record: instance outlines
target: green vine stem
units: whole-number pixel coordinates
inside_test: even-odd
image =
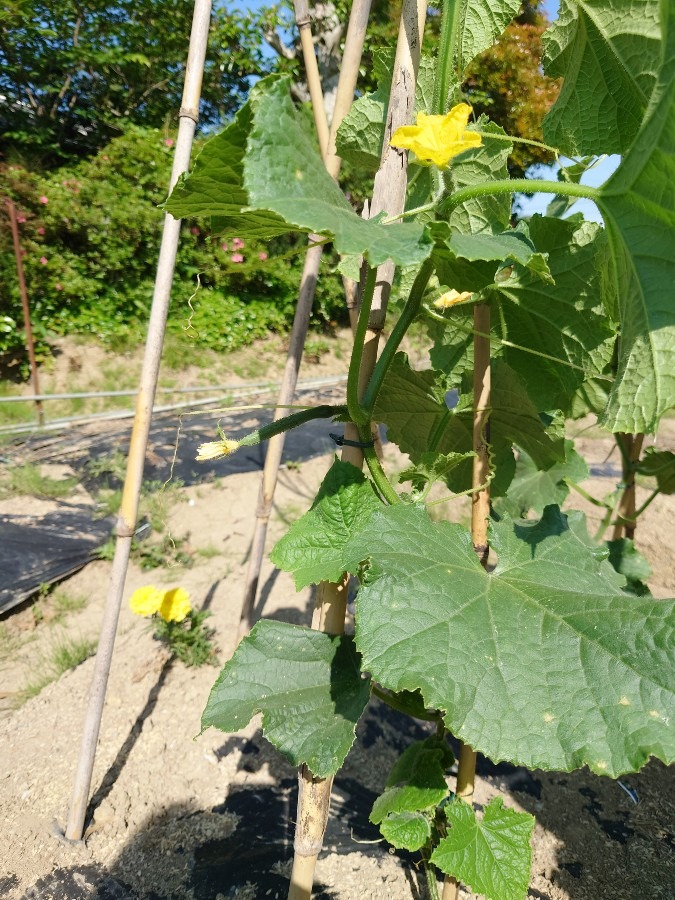
[[[386,374],[391,365],[402,340],[420,309],[423,295],[434,270],[434,263],[428,258],[422,265],[415,279],[405,306],[388,339],[377,362],[362,401],[362,406],[370,418]]]
[[[367,425],[371,416],[362,404],[360,396],[360,374],[366,336],[377,276],[377,269],[369,266],[366,276],[360,312],[354,336],[353,349],[349,367],[347,387],[347,405],[351,419],[357,426]]]
[[[383,499],[390,505],[399,504],[401,500],[388,479],[375,449],[370,426],[370,421],[366,425],[358,426],[359,439],[363,445],[362,450],[364,458],[374,482]]]
[[[446,111],[449,90],[452,78],[455,73],[456,54],[458,39],[458,29],[462,4],[461,0],[445,0],[443,8],[440,37],[431,114],[438,115],[443,115]]]
[[[548,193],[556,195],[572,196],[597,201],[600,195],[600,190],[592,186],[566,182],[525,179],[509,179],[475,184],[459,189],[443,201],[438,213],[445,216],[455,208],[468,200],[483,196],[495,195],[505,193]]]

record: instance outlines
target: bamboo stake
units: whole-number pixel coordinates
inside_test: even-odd
[[[623,489],[612,536],[614,540],[620,539],[624,533],[626,538],[634,539],[636,524],[635,518],[636,508],[635,466],[639,460],[644,438],[644,434],[617,433],[616,438],[622,452]]]
[[[116,544],[108,593],[106,601],[69,816],[65,836],[71,840],[80,840],[82,836],[101,720],[132,539],[136,525],[140,492],[152,410],[156,388],[180,231],[180,221],[167,214],[165,216],[147,338],[122,498],[116,529]],[[202,81],[211,15],[211,0],[195,0],[178,131],[170,184],[171,189],[181,174],[188,169],[195,130],[198,120]]]
[[[472,495],[472,514],[471,527],[473,547],[482,565],[486,568],[489,550],[488,539],[488,524],[490,512],[490,490],[487,484],[490,472],[489,447],[489,419],[491,398],[490,345],[490,308],[488,304],[479,303],[474,306],[474,363],[473,386],[474,394],[473,449],[476,454],[473,461],[472,484],[474,491]],[[477,753],[468,745],[461,743],[456,790],[456,795],[469,804],[473,800]],[[446,876],[441,900],[457,900],[459,883],[453,876]]]
[[[382,160],[375,183],[371,215],[385,208],[390,215],[397,215],[404,210],[407,182],[407,158],[388,146],[394,128],[411,122],[414,111],[415,89],[427,5],[425,0],[403,0]],[[315,779],[301,769],[299,775],[299,793],[294,846],[295,851],[288,900],[310,900],[315,866],[322,844],[329,813],[330,795],[333,779]],[[363,394],[376,362],[379,337],[383,327],[394,270],[393,266],[383,266],[378,270],[375,296],[369,322],[359,376],[359,395]],[[347,578],[338,583],[322,583],[319,587],[312,625],[314,629],[333,634],[343,633],[347,598]],[[357,447],[344,446],[341,459],[361,467],[363,463],[363,452]],[[358,441],[358,431],[354,425],[346,424],[344,437]]]
[[[322,87],[312,36],[309,8],[307,0],[294,0],[295,19],[299,32],[303,57],[316,131],[322,156],[326,159],[328,147],[329,132]]]
[[[17,216],[15,205],[11,199],[7,199],[6,203],[10,220],[10,227],[12,235],[16,262],[17,274],[22,305],[25,333],[34,394],[40,396],[39,380],[30,315],[30,308],[23,268]],[[41,399],[35,398],[35,404],[38,426],[44,425],[44,414]]]
[[[238,638],[243,638],[253,625],[253,615],[268,528],[285,439],[283,432],[268,442],[247,569]],[[341,161],[335,152],[335,140],[338,127],[349,110],[354,95],[370,7],[372,0],[355,0],[351,10],[333,117],[324,156],[327,171],[336,180],[339,173]],[[277,400],[278,409],[277,417],[284,415],[283,406],[290,403],[294,395],[309,323],[323,246],[308,248],[305,260],[282,385]],[[311,64],[305,56],[308,79],[310,83],[319,76],[310,35]],[[314,108],[315,123],[325,115],[321,92],[320,113]],[[296,18],[300,7],[304,7],[303,16],[307,16],[307,3],[296,3]],[[310,76],[313,63],[316,75]],[[309,241],[321,239],[312,235]],[[309,32],[308,24],[302,31]]]

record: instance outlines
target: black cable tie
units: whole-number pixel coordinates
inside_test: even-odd
[[[329,433],[329,437],[339,446],[348,446],[363,449],[374,447],[375,443],[374,438],[367,442],[355,441],[347,439],[343,436],[332,433]]]

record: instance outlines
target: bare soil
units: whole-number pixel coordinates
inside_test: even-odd
[[[29,603],[0,619],[0,819],[4,824],[0,861],[0,897],[43,900],[161,898],[207,900],[286,897],[296,798],[295,772],[262,737],[258,719],[234,736],[210,730],[199,737],[201,713],[217,671],[214,667],[189,668],[171,661],[148,629],[123,603],[96,762],[84,841],[74,844],[63,839],[93,664],[91,657],[18,707],[22,687],[41,670],[59,636],[96,638],[110,575],[110,563],[95,560],[59,586],[61,592],[87,601],[82,608],[57,616],[53,600],[43,599],[40,617]],[[583,771],[571,774],[534,772],[482,760],[475,798],[479,806],[501,792],[507,805],[533,813],[537,817],[530,897],[542,900],[673,900],[675,896],[675,795],[671,770],[656,761],[618,783]],[[174,460],[177,418],[163,418],[153,429],[147,464],[152,478],[182,477],[186,486],[167,495],[169,530],[176,538],[184,537],[194,565],[166,567],[147,572],[131,563],[124,598],[144,584],[186,587],[195,607],[209,609],[221,664],[233,654],[260,475],[261,453],[255,452],[200,468],[191,463],[198,441],[213,438],[214,417],[185,420]],[[373,702],[359,726],[357,741],[335,783],[331,820],[317,874],[316,896],[326,900],[420,900],[428,894],[416,859],[389,851],[366,820],[394,757],[425,730]],[[291,446],[281,473],[268,540],[269,547],[307,509],[333,455],[327,425]],[[31,460],[58,473],[82,473],[82,460],[127,443],[129,425],[86,428],[3,448],[10,461]],[[638,529],[637,544],[654,569],[650,585],[657,598],[675,593],[672,557],[674,498],[662,497],[649,507]],[[296,593],[290,577],[264,562],[257,614],[308,625],[314,600],[310,589]],[[614,487],[619,463],[606,435],[587,429],[576,442],[596,473],[583,487],[601,497]],[[0,513],[21,512],[39,516],[59,505],[55,502],[15,496],[0,501]],[[668,420],[659,446],[675,445],[675,422]],[[569,503],[597,519],[599,510],[575,495]],[[93,505],[92,497],[82,488],[67,501]],[[455,519],[467,515],[461,503],[451,505]],[[388,449],[387,459],[394,469],[403,464]]]

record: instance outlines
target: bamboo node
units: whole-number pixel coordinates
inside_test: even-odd
[[[178,118],[190,118],[197,125],[199,121],[199,117],[198,112],[193,109],[181,106],[178,113]]]

